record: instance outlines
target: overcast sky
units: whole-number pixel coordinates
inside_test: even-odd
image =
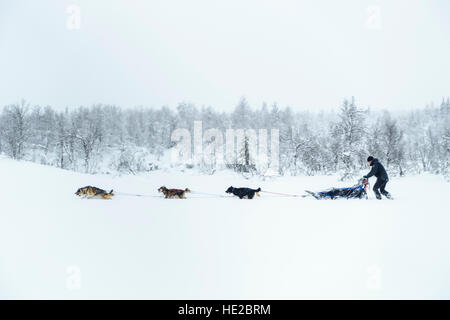
[[[422,107],[431,101],[440,102],[441,98],[450,94],[450,0],[371,0],[310,0],[306,1],[222,0],[157,1],[117,0],[29,0],[0,0],[0,107],[26,98],[30,103],[58,107],[111,103],[123,106],[173,106],[182,101],[229,110],[244,96],[255,107],[276,101],[282,106],[288,105],[299,110],[338,107],[344,98],[354,96],[361,105],[379,108],[401,109]],[[76,8],[69,5],[77,5],[80,10],[80,24],[77,30]]]

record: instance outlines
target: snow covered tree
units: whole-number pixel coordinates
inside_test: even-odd
[[[260,129],[265,130],[271,137],[271,129],[278,129],[279,154],[276,165],[279,174],[321,174],[340,173],[343,179],[352,177],[362,169],[367,170],[366,157],[370,154],[379,158],[391,174],[430,172],[450,177],[450,98],[443,98],[440,104],[406,112],[397,112],[394,116],[386,112],[366,111],[356,106],[354,99],[344,102],[339,113],[333,112],[296,112],[289,108],[281,108],[275,103],[268,107],[266,103],[254,111],[243,97],[232,112],[219,112],[211,107],[203,107],[199,110],[192,104],[180,103],[175,110],[168,107],[154,108],[141,107],[126,109],[110,105],[97,105],[61,111],[48,107],[30,107],[25,101],[4,107],[0,114],[0,152],[13,158],[38,162],[78,171],[95,172],[106,170],[129,172],[149,171],[167,165],[164,156],[175,144],[170,137],[176,128],[186,128],[193,137],[194,121],[202,121],[203,135],[209,130],[218,130],[214,136],[203,137],[204,152],[210,152],[212,156],[195,164],[202,172],[213,173],[222,162],[213,157],[220,154],[227,139],[222,139],[229,129],[237,139],[236,129],[242,129],[242,142],[234,150],[233,157],[228,158],[227,152],[225,166],[246,173],[253,172],[262,173],[271,168],[270,161],[261,161],[259,145]],[[246,133],[248,129],[258,134],[257,139]],[[272,159],[270,146],[267,156]],[[267,139],[267,146],[273,141]]]
[[[252,128],[254,123],[254,114],[251,109],[246,99],[242,98],[234,110],[231,115],[232,125],[233,129],[245,129]]]
[[[15,104],[7,106],[3,109],[2,126],[2,134],[4,138],[8,154],[15,159],[21,159],[24,157],[25,153],[26,144],[30,136],[28,116],[29,106],[23,99],[20,104]]]
[[[358,169],[362,168],[364,158],[366,154],[364,145],[363,145],[365,134],[365,118],[364,111],[357,107],[353,97],[351,101],[345,100],[341,108],[339,116],[340,120],[335,125],[333,129],[332,135],[337,147],[336,150],[335,158],[338,163],[339,167],[342,171],[342,180],[353,177]]]
[[[256,168],[254,158],[254,151],[255,149],[253,145],[256,143],[255,139],[250,137],[246,130],[241,147],[238,153],[237,160],[235,165],[235,169],[237,172],[254,174],[256,172]]]
[[[76,143],[77,150],[79,153],[83,162],[84,172],[91,172],[94,168],[95,156],[97,155],[101,145],[102,139],[102,122],[101,107],[93,107],[92,109],[80,108],[73,114],[72,127],[71,133],[73,142]]]
[[[305,123],[301,128],[297,129],[294,140],[295,146],[295,151],[293,159],[293,165],[296,170],[294,174],[298,172],[309,175],[313,175],[324,171],[325,164],[330,162],[325,155],[326,149],[324,148],[325,142],[320,135],[316,134],[310,130],[308,125]],[[334,162],[334,159],[330,161]]]
[[[393,119],[387,111],[384,115],[380,137],[382,146],[383,154],[383,158],[385,158],[386,167],[391,170],[394,165],[398,170],[400,175],[403,175],[403,171],[402,166],[404,158],[403,132],[398,128],[397,121]]]
[[[405,158],[405,147],[403,141],[404,135],[396,120],[392,118],[389,112],[385,111],[381,117],[379,117],[375,124],[371,128],[367,139],[368,143],[368,153],[376,157],[385,164],[386,169],[393,170],[403,176],[403,166]]]
[[[57,114],[55,119],[56,123],[56,151],[55,149],[56,156],[57,166],[61,168],[67,168],[67,162],[65,154],[66,154],[67,140],[67,124],[66,113],[60,112],[62,113]]]

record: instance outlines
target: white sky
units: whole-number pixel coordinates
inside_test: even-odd
[[[253,107],[259,107],[263,101],[270,103],[277,101],[281,107],[289,105],[298,110],[338,107],[343,99],[354,95],[360,104],[374,108],[403,109],[421,107],[432,101],[439,102],[443,96],[450,96],[450,1],[442,0],[341,0],[275,1],[253,0],[191,0],[187,1],[89,0],[68,1],[64,0],[0,0],[0,106],[16,102],[24,98],[33,104],[50,105],[58,108],[99,103],[111,103],[123,106],[174,106],[181,101],[192,102],[198,106],[209,105],[222,110],[232,109],[244,95]],[[70,30],[65,26],[69,15],[66,10],[73,3],[81,8],[80,30]],[[366,24],[377,23],[376,15],[368,13],[367,7],[379,5],[381,29],[368,28]]]

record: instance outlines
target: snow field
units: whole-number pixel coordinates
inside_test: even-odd
[[[261,193],[261,197],[253,200],[242,200],[232,197],[210,197],[194,191],[223,195],[229,185],[257,187],[270,191],[299,194],[306,189],[315,191],[350,184],[338,183],[335,176],[305,177],[286,177],[263,181],[256,179],[246,180],[235,174],[224,172],[209,176],[188,172],[157,172],[146,175],[118,177],[80,174],[30,163],[0,158],[1,193],[0,234],[0,298],[52,298],[71,299],[88,298],[219,299],[364,298],[450,298],[450,244],[448,199],[450,185],[438,176],[425,175],[391,179],[387,187],[397,200],[376,201],[371,191],[369,200],[320,201],[312,199],[282,197]],[[94,185],[118,193],[113,200],[86,200],[74,196],[76,189],[86,185]],[[189,187],[194,192],[185,200],[165,200],[155,191],[162,185],[180,188]],[[119,193],[134,193],[149,195],[144,197],[125,196]],[[75,275],[79,286],[70,286]]]

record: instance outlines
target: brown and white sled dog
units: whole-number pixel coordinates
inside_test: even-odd
[[[186,193],[190,193],[191,191],[187,188],[183,190],[181,189],[169,189],[164,186],[163,186],[158,189],[158,192],[162,192],[164,195],[166,199],[174,199],[172,198],[186,199],[185,195]]]
[[[88,199],[95,198],[109,199],[113,196],[114,196],[113,190],[111,190],[108,194],[108,192],[102,189],[96,187],[90,186],[85,186],[87,187],[80,188],[76,191],[75,195],[82,197],[83,196]]]

